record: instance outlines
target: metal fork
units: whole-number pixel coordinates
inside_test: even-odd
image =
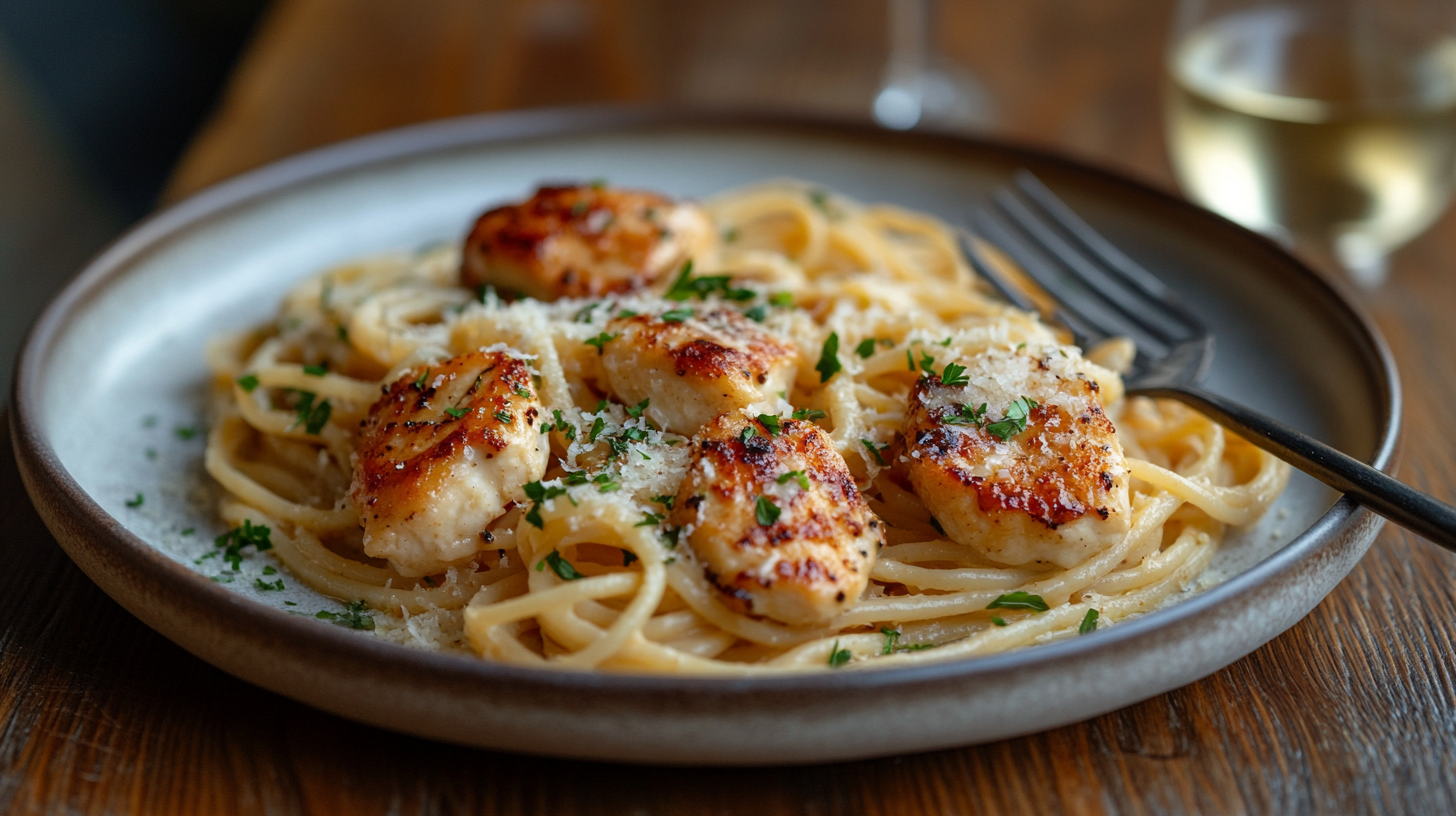
[[[977,236],[1005,253],[1055,303],[1051,316],[1069,330],[1084,349],[1111,338],[1125,336],[1134,339],[1138,352],[1125,378],[1128,394],[1170,398],[1184,402],[1261,447],[1394,522],[1456,552],[1456,509],[1408,486],[1374,468],[1267,416],[1197,387],[1212,360],[1215,345],[1212,333],[1163,283],[1098,234],[1028,171],[1017,174],[1014,186],[998,189],[990,204],[974,214],[975,233],[962,233],[964,249],[974,268],[1012,303],[1027,311],[1040,312],[1029,288],[989,254]]]

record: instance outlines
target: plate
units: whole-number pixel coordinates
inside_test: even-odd
[[[601,109],[552,111],[450,120],[373,136],[292,158],[214,187],[143,222],[97,258],[51,305],[35,326],[19,361],[11,414],[14,445],[27,487],[58,542],[99,586],[148,625],[208,662],[249,682],[343,716],[400,731],[496,749],[606,760],[690,764],[763,764],[839,760],[955,746],[1030,733],[1092,717],[1195,681],[1249,653],[1305,616],[1363,556],[1383,521],[1300,474],[1261,524],[1230,536],[1209,576],[1221,582],[1163,609],[1089,636],[973,660],[893,669],[742,680],[547,672],[408,648],[312,619],[329,602],[300,588],[263,593],[247,582],[213,583],[211,562],[194,563],[220,531],[195,429],[205,409],[204,342],[212,333],[268,319],[291,284],[336,262],[370,253],[460,239],[476,214],[489,205],[525,196],[542,180],[598,178],[693,197],[776,175],[805,178],[863,200],[895,202],[956,221],[1019,168],[1031,169],[1107,237],[1179,290],[1216,332],[1220,349],[1206,384],[1383,468],[1398,437],[1399,391],[1392,360],[1371,323],[1334,287],[1267,240],[1162,192],[1064,158],[984,140],[819,121]]]

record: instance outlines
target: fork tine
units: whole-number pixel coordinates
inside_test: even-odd
[[[962,250],[976,273],[993,286],[1001,296],[1023,311],[1037,312],[1038,308],[1032,299],[1008,280],[986,259],[977,243],[977,237],[967,229],[962,228],[957,231]]]
[[[975,213],[976,227],[991,243],[1002,250],[1046,292],[1058,305],[1053,315],[1054,319],[1071,330],[1078,344],[1086,347],[1108,339],[1111,335],[1099,327],[1109,324],[1106,319],[1089,316],[1060,294],[1055,275],[1047,269],[1045,263],[1027,248],[1022,240],[1017,237],[988,210],[982,209]],[[977,267],[999,290],[1018,289],[1017,285],[1006,280],[989,264],[982,261]],[[1020,307],[1036,312],[1034,304]],[[1030,303],[1024,296],[1011,300]]]
[[[992,198],[999,211],[1028,236],[1088,290],[1088,294],[1163,345],[1170,346],[1187,335],[1187,327],[1176,322],[1164,323],[1156,319],[1162,312],[1157,301],[1138,291],[1131,292],[1115,281],[1083,252],[1068,243],[1056,229],[1011,192],[1003,189]]]
[[[1203,336],[1209,333],[1203,322],[1184,306],[1176,294],[1161,280],[1138,264],[1093,229],[1031,172],[1021,169],[1015,176],[1015,183],[1025,197],[1036,205],[1043,213],[1088,254],[1100,261],[1105,272],[1125,284],[1136,288],[1185,325],[1192,336]]]

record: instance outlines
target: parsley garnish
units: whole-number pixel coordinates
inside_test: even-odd
[[[812,204],[823,213],[826,217],[833,218],[837,217],[837,213],[831,210],[828,199],[828,195],[823,191],[815,190],[809,192],[808,196]]]
[[[855,353],[860,357],[866,359],[873,355],[877,344],[874,338],[869,338],[864,340],[856,346]]]
[[[681,308],[668,311],[661,315],[661,320],[670,323],[680,323],[695,316],[695,311],[690,308]]]
[[[328,372],[328,368],[327,364],[319,364],[315,365],[307,365],[303,366],[303,370],[306,375],[318,377],[324,377]]]
[[[637,316],[639,313],[635,311],[626,309],[622,309],[617,312],[616,317],[619,318],[628,318]]]
[[[605,420],[601,417],[597,417],[594,422],[589,432],[588,439],[588,443],[595,443],[598,437],[605,428]]]
[[[586,345],[593,346],[597,348],[599,355],[603,354],[605,344],[618,337],[618,334],[610,334],[606,332],[602,332],[598,336],[584,341]]]
[[[919,364],[922,371],[929,374],[935,374],[933,366],[935,362],[935,358],[922,350],[921,360]]]
[[[553,550],[542,559],[536,566],[536,571],[543,571],[545,566],[549,565],[562,580],[576,580],[587,577],[577,571],[571,563],[561,556],[557,550]]]
[[[543,522],[539,513],[542,503],[552,498],[566,494],[566,488],[559,486],[546,487],[540,480],[524,485],[523,489],[526,495],[532,502],[532,507],[525,515],[525,519],[539,529],[543,529]]]
[[[919,651],[934,648],[939,644],[931,643],[921,643],[917,644],[911,644],[903,647],[902,651]]]
[[[264,575],[273,575],[277,573],[276,569],[270,565],[264,567],[263,571],[262,571]]]
[[[769,295],[768,300],[769,304],[778,307],[790,307],[794,305],[794,297],[792,293],[788,292],[777,292]]]
[[[526,388],[522,386],[518,386],[513,389],[515,394],[525,399],[529,399],[532,397],[532,393]]]
[[[192,440],[201,433],[201,429],[197,426],[175,426],[174,433],[179,439],[186,440]]]
[[[809,490],[809,482],[804,470],[796,470],[784,473],[777,477],[776,483],[781,485],[786,483],[791,480],[796,480],[800,487],[805,490]]]
[[[916,365],[914,360],[912,351],[907,348],[906,353],[908,368],[910,372],[916,372]]]
[[[756,501],[756,519],[761,526],[770,526],[776,522],[783,511],[768,498],[760,495]]]
[[[650,398],[646,398],[635,406],[631,406],[626,408],[628,415],[633,418],[640,418],[643,414],[650,404]]]
[[[141,492],[137,492],[134,498],[130,499],[125,502],[126,506],[130,508],[137,508],[142,506],[145,500],[144,496]]]
[[[455,419],[459,419],[468,413],[468,409],[446,408],[444,412]]]
[[[573,218],[578,218],[587,213],[590,207],[589,203],[584,200],[578,200],[571,206],[570,213]]]
[[[767,315],[767,307],[763,304],[758,304],[748,309],[743,312],[744,316],[756,322],[762,323]]]
[[[941,377],[941,384],[947,386],[960,386],[968,384],[969,379],[964,373],[967,369],[954,363],[948,363],[943,370]]]
[[[885,636],[886,641],[882,651],[882,655],[889,655],[894,651],[896,642],[901,635],[900,631],[886,627],[881,627],[880,632]]]
[[[751,425],[747,425],[740,431],[739,438],[740,442],[746,444],[749,439],[757,435],[755,428]]]
[[[503,411],[496,411],[494,414],[495,419],[505,424],[512,424],[512,416],[509,412]]]
[[[593,179],[588,183],[592,190],[603,190],[608,184],[608,180],[605,178],[600,177]]]
[[[634,525],[634,527],[655,526],[661,523],[664,519],[664,515],[650,512],[646,512],[644,516],[643,520]]]
[[[343,342],[349,342],[349,335],[346,326],[342,324],[336,324],[336,335],[339,340]]]
[[[476,295],[479,302],[483,304],[488,304],[490,300],[497,298],[495,287],[487,283],[476,287]]]
[[[286,589],[282,579],[272,582],[265,582],[260,578],[255,580],[255,587],[264,591],[280,591]]]
[[[1010,609],[1026,609],[1038,612],[1046,612],[1049,607],[1041,596],[1028,593],[1024,591],[1017,591],[1003,594],[989,604],[986,608],[991,609],[1005,608]]]
[[[588,323],[592,322],[592,314],[594,310],[598,308],[601,304],[600,302],[593,302],[578,311],[573,317],[573,322]]]
[[[851,650],[839,648],[839,642],[837,638],[832,647],[828,660],[828,665],[832,668],[838,668],[848,663],[852,658]]]
[[[881,452],[883,450],[889,447],[888,443],[882,447],[877,447],[875,443],[871,440],[861,438],[861,443],[869,452],[878,465],[883,467],[888,466]]]
[[[242,549],[250,545],[254,546],[256,551],[260,552],[272,549],[269,526],[253,525],[250,520],[245,519],[242,525],[219,536],[214,541],[215,548],[223,548],[223,558],[236,571],[241,565]]]
[[[775,415],[761,414],[755,418],[769,431],[771,436],[778,436],[781,432],[780,417]]]
[[[651,502],[663,505],[668,512],[673,509],[675,501],[675,496],[669,495],[660,495],[652,497]]]
[[[972,408],[968,405],[959,405],[956,413],[945,416],[943,420],[946,424],[963,425],[973,425],[981,428],[985,422],[984,416],[988,405],[983,402],[978,408]]]
[[[195,534],[195,528],[190,527],[183,529],[180,533],[180,535],[185,536],[190,536]]]
[[[842,368],[837,356],[839,344],[838,332],[832,332],[824,343],[821,350],[821,356],[814,370],[819,372],[821,379],[821,384],[826,382]]]
[[[792,417],[795,419],[812,421],[827,416],[826,412],[816,409],[798,409],[793,412]]]
[[[376,627],[372,617],[368,612],[366,604],[361,600],[350,602],[343,613],[336,613],[325,610],[318,612],[314,617],[331,621],[338,625],[358,630],[372,630]]]
[[[1088,609],[1078,629],[1078,635],[1085,635],[1095,631],[1097,629],[1100,613],[1097,609]]]
[[[259,386],[259,380],[256,375],[248,374],[237,378],[236,382],[238,386],[248,393],[253,391]]]
[[[738,240],[740,234],[738,227],[731,227],[723,231],[722,236],[723,240],[727,243],[732,243]]]
[[[423,391],[425,387],[427,379],[430,373],[430,369],[426,368],[412,384],[413,388],[418,391]]]
[[[986,431],[1001,440],[1005,441],[1026,429],[1030,411],[1037,406],[1036,402],[1027,397],[1023,396],[1013,401],[1008,407],[1005,416],[1002,420],[990,423],[985,426]]]
[[[691,278],[693,264],[690,260],[684,264],[678,277],[664,295],[668,300],[683,301],[695,297],[704,301],[713,293],[719,293],[728,300],[743,301],[752,299],[756,295],[752,290],[730,287],[731,275],[706,276],[697,278]]]
[[[995,626],[1000,627],[1004,627],[1008,625],[1007,621],[1005,619],[998,616],[992,616],[991,621]]]

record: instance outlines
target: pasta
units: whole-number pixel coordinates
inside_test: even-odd
[[[865,668],[983,655],[1089,632],[1165,604],[1187,588],[1208,564],[1227,528],[1255,522],[1284,489],[1288,467],[1181,404],[1125,397],[1116,368],[1130,357],[1125,341],[1083,354],[1036,317],[987,296],[957,249],[953,232],[932,217],[889,205],[868,205],[794,181],[770,182],[720,194],[702,204],[701,235],[670,259],[660,242],[651,263],[672,265],[661,281],[620,273],[615,290],[567,275],[573,296],[513,296],[476,280],[491,280],[491,266],[467,260],[463,283],[461,248],[445,246],[354,261],[302,282],[285,299],[275,322],[216,340],[207,349],[217,393],[205,464],[225,493],[219,516],[229,525],[264,526],[287,570],[316,591],[346,602],[363,602],[386,633],[403,628],[444,648],[462,648],[491,661],[559,669],[728,675]],[[654,372],[651,352],[687,331],[740,349],[721,386],[695,396],[687,379]],[[495,427],[489,465],[475,460],[480,445],[448,448],[471,462],[389,483],[413,437],[433,433],[432,452],[471,428]],[[751,455],[788,458],[756,492],[734,492],[732,467]],[[1070,480],[1047,500],[1047,469],[1070,475],[1066,436],[1089,459],[1085,489]],[[809,547],[799,564],[830,564],[814,581],[772,577],[797,546]],[[455,404],[436,423],[409,420],[412,412]],[[464,524],[465,534],[429,544],[439,525]],[[723,559],[769,558],[724,576]],[[492,382],[503,376],[491,409],[475,409]],[[840,497],[826,473],[846,473],[850,490]],[[748,532],[721,532],[740,508]],[[657,234],[698,229],[686,215]],[[590,228],[603,235],[614,228],[611,213]],[[961,461],[993,463],[969,478]],[[711,450],[730,452],[714,468]]]

